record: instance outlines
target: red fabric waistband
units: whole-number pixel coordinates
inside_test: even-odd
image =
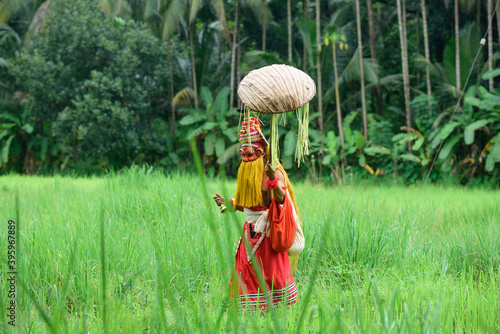
[[[252,211],[264,211],[268,210],[268,208],[264,206],[257,206],[253,207],[249,207],[248,209]]]

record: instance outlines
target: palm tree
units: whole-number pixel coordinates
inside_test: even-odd
[[[272,21],[273,17],[271,12],[267,6],[267,0],[247,0],[243,2],[240,0],[235,0],[235,24],[233,32],[231,48],[231,61],[230,84],[230,107],[234,107],[235,85],[239,80],[241,75],[240,71],[239,60],[241,52],[240,43],[240,27],[241,23],[240,14],[240,7],[245,4],[255,15],[257,22],[261,23],[263,27],[262,44],[263,42],[263,51],[265,51],[266,41],[266,30],[267,24]]]
[[[306,71],[307,71],[307,48],[306,43],[303,43],[303,70]],[[308,0],[303,0],[303,7],[304,15],[304,19],[307,23],[308,17],[308,13],[307,8],[308,4]]]
[[[345,143],[342,125],[342,118],[340,106],[339,82],[338,75],[337,63],[336,50],[336,45],[338,40],[345,40],[345,36],[343,33],[342,35],[336,34],[331,34],[330,39],[332,40],[333,62],[334,72],[334,76],[335,84],[334,82],[335,90],[336,106],[339,135],[341,140],[341,146],[344,150]]]
[[[356,16],[357,26],[358,44],[359,54],[360,70],[361,92],[362,109],[363,125],[363,133],[366,142],[368,140],[367,119],[366,103],[365,90],[364,80],[363,57],[362,37],[361,32],[361,26],[360,9],[359,0],[356,0]]]
[[[194,24],[190,21],[189,28],[189,34],[190,52],[191,64],[192,78],[192,82],[194,94],[194,104],[196,109],[198,109],[199,105],[199,98],[197,86],[196,68],[195,63],[195,53],[193,41],[196,30],[195,24]]]
[[[178,92],[176,96],[185,92],[189,91],[192,97],[189,99],[193,101],[196,108],[198,105],[198,96],[193,39],[196,32],[195,27],[193,23],[196,19],[196,15],[203,5],[203,1],[199,1],[175,0],[171,1],[163,0],[149,0],[141,7],[143,8],[142,19],[149,24],[152,30],[161,41],[168,44],[172,35],[177,30],[182,19],[182,15],[185,10],[189,11],[189,25],[188,32],[190,43],[191,77],[193,89],[184,88]],[[218,20],[222,28],[222,34],[225,40],[229,42],[229,32],[227,27],[224,4],[221,0],[210,1],[210,6],[214,9],[218,16]],[[176,128],[176,117],[175,113],[177,101],[174,97],[174,88],[173,71],[170,71],[169,84],[170,88],[169,93],[171,104],[171,120],[173,137],[175,138]],[[172,56],[168,52],[167,59],[170,68],[173,69],[172,60]]]
[[[267,28],[267,24],[268,26],[270,20],[272,20],[272,15],[270,11],[268,10],[267,5],[267,0],[263,0],[263,8],[267,9],[268,15],[264,15],[262,18],[262,51],[265,52],[266,52],[266,44]]]
[[[322,134],[324,130],[323,123],[323,117],[322,94],[322,87],[321,64],[321,52],[320,31],[321,27],[320,20],[320,1],[316,0],[316,32],[317,54],[317,84],[318,90],[317,88],[318,104],[318,112],[320,113],[319,118],[319,125],[320,131]]]
[[[488,70],[491,71],[493,70],[493,37],[492,20],[489,18],[492,18],[493,12],[493,5],[492,0],[488,0],[487,2],[488,34]],[[489,90],[492,92],[494,88],[494,80],[492,76],[490,79],[489,77]],[[497,16],[497,20],[498,22],[498,18]]]
[[[421,0],[422,12],[423,25],[424,35],[424,43],[425,55],[425,59],[430,63],[429,41],[428,31],[427,18],[427,14],[426,9],[425,0]],[[427,93],[430,97],[432,94],[432,90],[430,78],[430,72],[428,68],[426,68]]]
[[[237,38],[238,34],[238,28],[240,24],[239,18],[239,14],[240,0],[236,0],[235,5],[235,24],[233,34],[233,38],[231,48],[231,62],[230,85],[230,108],[234,107],[235,78],[236,56],[236,50],[238,42]]]
[[[376,62],[377,62],[376,39],[375,29],[374,24],[373,11],[372,0],[367,0],[367,6],[369,26],[370,44],[371,58]],[[375,88],[377,100],[377,107],[379,115],[384,116],[384,112],[383,108],[381,92],[381,87],[378,83]]]
[[[497,24],[498,40],[499,45],[500,43],[500,4],[499,6],[497,2],[496,7],[496,18]]]
[[[99,8],[105,12],[106,13],[113,16],[123,16],[131,12],[131,8],[128,2],[127,1],[117,0],[99,0],[98,3]]]
[[[195,61],[195,52],[193,40],[196,33],[196,26],[195,26],[197,14],[202,7],[205,1],[201,0],[189,0],[185,3],[189,9],[189,35],[191,63],[192,73],[192,82],[194,94],[195,109],[199,107],[199,98],[197,86],[197,81]],[[223,28],[224,32],[228,35],[227,30],[226,18],[224,4],[222,0],[212,0],[208,2],[213,9],[214,9],[217,14],[219,18],[219,21]]]
[[[401,4],[401,0],[397,0],[398,21],[400,38],[402,60],[402,64],[404,87],[405,108],[406,112],[406,123],[407,131],[411,132],[412,123],[411,119],[410,96],[410,89],[409,76],[408,61],[407,46],[405,21],[403,17],[406,15],[406,12],[403,1],[403,7]],[[409,143],[410,149],[411,151],[411,143]]]
[[[455,53],[456,75],[456,80],[457,90],[460,91],[461,89],[461,83],[460,62],[460,44],[459,46],[460,41],[459,24],[459,0],[455,0],[454,8],[455,20]]]

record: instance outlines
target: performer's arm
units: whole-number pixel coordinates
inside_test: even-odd
[[[282,204],[284,203],[285,194],[285,190],[283,188],[287,187],[286,186],[284,182],[285,178],[282,172],[278,169],[274,170],[272,169],[270,164],[268,162],[265,167],[265,171],[269,180],[273,181],[277,179],[278,179],[278,183],[276,187],[277,188],[272,189],[273,198],[275,199],[277,203]]]
[[[241,206],[238,206],[234,205],[234,198],[230,198],[229,201],[233,207],[234,209],[234,210],[243,212],[244,210],[245,209]]]

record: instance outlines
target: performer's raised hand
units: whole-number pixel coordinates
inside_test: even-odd
[[[219,207],[223,205],[224,205],[225,201],[224,197],[217,193],[215,193],[217,194],[213,197],[216,203]]]
[[[268,162],[266,162],[265,168],[265,172],[269,180],[275,180],[276,178],[276,172],[273,168],[271,164]]]

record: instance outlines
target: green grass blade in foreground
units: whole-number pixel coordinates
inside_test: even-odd
[[[330,224],[326,223],[326,218],[323,223],[324,227],[323,228],[321,241],[319,245],[319,250],[317,253],[315,263],[310,275],[309,284],[305,295],[300,304],[301,309],[299,318],[296,324],[296,333],[301,333],[302,326],[306,312],[307,307],[311,298],[312,292],[313,292],[317,276],[318,276],[321,258],[322,258],[325,251],[327,238],[330,232]]]
[[[107,313],[107,299],[106,264],[105,254],[106,250],[105,245],[105,232],[104,213],[104,209],[101,203],[100,214],[100,246],[101,253],[100,251],[101,273],[101,287],[102,293],[101,300],[102,320],[103,332],[106,333],[108,332]]]
[[[161,321],[160,325],[162,326],[164,331],[166,332],[168,331],[167,322],[165,314],[165,309],[163,299],[163,291],[162,284],[166,284],[165,276],[162,271],[161,261],[156,254],[155,259],[156,257],[157,271],[156,270],[157,277],[156,282],[157,290],[156,288],[157,294],[157,304],[156,312],[152,314],[158,313]],[[157,254],[158,246],[158,242],[154,239],[152,242]]]
[[[56,315],[54,321],[54,327],[59,329],[59,323],[60,319],[66,320],[62,313],[66,309],[62,305],[66,298],[69,286],[70,278],[73,274],[75,256],[75,252],[77,247],[76,237],[73,246],[70,252],[69,262],[66,280],[63,283],[63,289],[62,293],[57,302],[55,309]],[[67,327],[65,332],[68,332]]]
[[[358,283],[356,277],[353,272],[351,272],[351,276],[353,284],[354,290],[355,299],[354,303],[355,323],[359,332],[363,332],[365,331],[363,318],[362,309],[362,305],[360,296],[358,288]]]
[[[170,307],[175,311],[176,321],[175,331],[179,330],[180,324],[182,323],[184,327],[184,331],[189,334],[190,328],[186,318],[184,314],[184,311],[176,299],[175,293],[170,288],[170,283],[165,272],[163,269],[168,267],[164,266],[158,254],[161,254],[158,242],[154,236],[151,241],[152,241],[154,249],[156,254],[157,270],[157,285],[163,284],[166,291],[166,295],[169,302]],[[159,303],[163,303],[163,295],[161,295],[161,300],[158,301]],[[166,331],[167,329],[166,318],[164,325]]]

